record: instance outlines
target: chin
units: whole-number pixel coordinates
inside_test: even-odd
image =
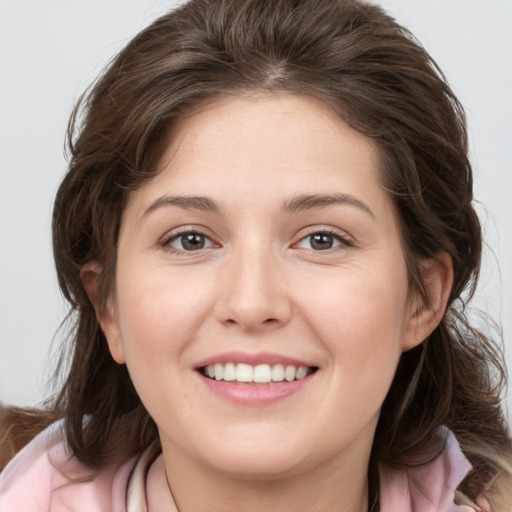
[[[268,425],[241,425],[238,433],[231,429],[225,431],[225,435],[212,438],[210,446],[201,449],[201,455],[204,463],[222,473],[242,479],[273,480],[290,477],[305,472],[321,463],[322,455],[318,449],[321,443],[305,442],[305,439],[313,440],[317,437],[311,433],[305,438],[298,429],[294,436],[289,427],[283,430],[283,425],[275,426]]]
[[[286,453],[283,451],[269,450],[265,451],[261,449],[257,451],[247,450],[240,453],[231,453],[231,456],[208,462],[213,469],[230,477],[245,480],[278,480],[294,476],[306,470],[309,465],[302,455]]]

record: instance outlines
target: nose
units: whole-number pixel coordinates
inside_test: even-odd
[[[289,290],[285,283],[283,269],[276,257],[272,255],[272,251],[251,248],[234,252],[226,264],[219,285],[219,295],[215,306],[217,319],[222,323],[230,327],[237,327],[245,332],[252,333],[264,332],[282,327],[288,323],[292,315],[292,306],[289,294]]]

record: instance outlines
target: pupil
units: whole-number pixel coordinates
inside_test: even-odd
[[[190,233],[182,236],[182,244],[185,250],[195,250],[203,248],[205,243],[204,236],[200,234],[196,233]]]
[[[333,243],[333,239],[332,235],[327,234],[323,233],[319,233],[312,236],[311,244],[312,248],[320,250],[324,250],[332,248]]]

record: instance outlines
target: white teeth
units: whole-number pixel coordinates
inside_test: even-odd
[[[296,374],[296,368],[293,366],[287,366],[285,370],[285,379],[290,382],[291,381],[295,380]]]
[[[224,376],[223,380],[228,381],[232,381],[236,380],[236,367],[234,363],[227,363],[224,368]]]
[[[297,367],[290,365],[277,364],[272,366],[268,364],[263,364],[255,366],[241,363],[237,364],[231,363],[210,365],[204,368],[205,375],[212,379],[228,381],[235,381],[247,383],[259,383],[282,382],[285,380],[289,382],[303,379],[311,373],[309,368],[305,366]]]
[[[270,382],[271,380],[272,374],[270,366],[267,364],[261,364],[263,365],[259,365],[254,368],[254,373],[253,380],[254,382],[263,383]]]
[[[285,376],[284,367],[282,364],[277,364],[272,367],[272,381],[276,382],[280,382],[284,380],[284,374]]]
[[[254,373],[253,368],[251,365],[239,363],[236,367],[236,380],[240,382],[253,382],[253,375]]]
[[[308,372],[308,368],[303,366],[301,367],[299,367],[296,372],[296,379],[298,380],[302,379],[306,377]]]

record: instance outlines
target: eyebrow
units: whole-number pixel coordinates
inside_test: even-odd
[[[171,196],[165,195],[158,198],[154,201],[151,204],[145,211],[143,215],[144,216],[162,207],[172,205],[189,210],[197,210],[207,212],[211,212],[218,213],[222,208],[214,201],[206,197],[194,196]]]
[[[375,218],[375,216],[370,208],[363,202],[354,196],[348,194],[334,193],[336,194],[312,195],[300,195],[292,198],[284,203],[282,210],[286,213],[295,213],[337,204],[347,205],[356,207],[367,213],[372,217]]]
[[[364,211],[374,218],[374,214],[366,204],[352,195],[336,193],[334,194],[310,195],[302,195],[296,196],[288,200],[283,204],[282,211],[285,213],[295,213],[324,207],[338,204],[354,206]],[[148,208],[144,211],[143,217],[162,207],[169,206],[177,206],[184,209],[208,212],[219,213],[222,208],[218,203],[207,197],[197,196],[171,196],[165,195],[154,200]]]

